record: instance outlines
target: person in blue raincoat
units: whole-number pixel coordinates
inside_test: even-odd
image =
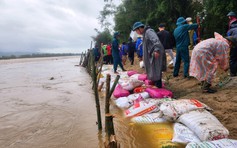
[[[118,39],[120,34],[118,33],[120,32],[115,32],[113,37],[112,44],[112,49],[113,65],[114,73],[117,74],[118,74],[117,69],[118,65],[121,67],[122,71],[126,71],[123,66],[121,60],[119,52],[120,52],[119,49],[119,41]]]
[[[136,49],[139,60],[142,61],[143,55],[143,51],[142,38],[140,35],[137,39],[136,44]]]
[[[176,23],[177,27],[174,31],[174,35],[176,43],[176,61],[173,73],[173,76],[176,77],[179,75],[179,71],[181,63],[181,60],[183,60],[184,64],[184,73],[183,71],[184,78],[188,78],[189,76],[189,66],[190,62],[189,55],[189,51],[188,47],[190,42],[189,35],[188,31],[191,30],[196,29],[198,28],[198,24],[196,23],[191,24],[187,24],[186,20],[182,17],[179,17]]]

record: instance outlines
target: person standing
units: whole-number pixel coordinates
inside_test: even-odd
[[[194,30],[192,29],[193,30],[189,30],[188,33],[189,33],[189,37],[190,45],[188,46],[189,50],[192,50],[194,46],[193,36],[194,34]],[[191,17],[187,17],[186,20],[188,24],[193,24],[192,19]]]
[[[143,51],[142,40],[142,36],[138,36],[137,40],[136,41],[136,46],[135,44],[136,47],[137,55],[139,59],[139,61],[142,61],[143,57]]]
[[[230,76],[232,77],[237,76],[237,48],[236,46],[232,46],[232,48],[230,50],[229,67],[230,65]],[[228,16],[230,21],[229,24],[229,29],[227,33],[227,36],[230,36],[237,37],[237,23],[236,14],[234,12],[230,12],[226,15]]]
[[[227,14],[227,15],[229,19],[228,27],[228,31],[232,28],[233,28],[237,27],[237,17],[235,13],[235,12],[232,11]]]
[[[203,41],[199,43],[194,47],[191,58],[190,69],[190,76],[193,76],[201,82],[202,87],[202,91],[205,93],[214,93],[217,91],[215,90],[210,88],[217,69],[218,65],[225,71],[229,70],[228,69],[228,50],[232,45],[237,43],[237,41],[232,41],[231,37],[227,37],[227,40],[217,33],[215,33],[215,38],[210,38]]]
[[[134,56],[135,48],[135,44],[130,36],[128,44],[128,57],[131,64],[132,66],[134,63]]]
[[[123,66],[121,60],[119,52],[120,52],[119,49],[119,41],[118,39],[120,34],[118,33],[120,32],[115,32],[113,36],[112,45],[112,49],[113,65],[114,73],[117,74],[118,74],[117,69],[118,65],[121,67],[122,71],[126,71]]]
[[[183,60],[184,64],[184,74],[183,72],[184,78],[189,78],[189,61],[190,63],[189,54],[189,48],[188,50],[189,42],[189,36],[188,31],[193,29],[197,29],[198,28],[198,24],[196,23],[191,24],[187,24],[186,20],[182,17],[179,17],[177,20],[176,24],[177,26],[175,30],[174,31],[174,35],[176,43],[176,60],[174,69],[173,74],[174,77],[176,77],[179,75],[179,71],[181,63],[181,60]]]
[[[107,63],[109,64],[113,64],[113,61],[111,47],[111,43],[108,43],[107,48],[106,46],[108,56],[107,59],[108,60]]]
[[[105,64],[109,64],[107,63],[108,59],[108,54],[107,49],[107,45],[105,45],[102,43],[101,42],[101,47],[103,55],[103,61]]]
[[[159,88],[162,88],[162,71],[163,65],[165,62],[163,56],[165,56],[165,53],[164,48],[161,43],[155,31],[148,26],[144,27],[146,26],[142,23],[140,22],[135,22],[133,26],[133,31],[136,31],[137,34],[142,35],[143,35],[143,59],[146,72],[149,80],[153,81],[155,85]]]
[[[172,50],[175,44],[175,42],[173,36],[166,30],[165,29],[165,25],[166,24],[163,23],[159,24],[159,28],[158,26],[159,32],[157,34],[165,50],[165,52],[169,54],[171,58],[171,63],[173,63],[174,65],[175,61],[174,57],[173,52]],[[166,56],[165,57],[166,59]]]

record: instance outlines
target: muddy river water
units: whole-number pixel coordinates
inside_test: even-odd
[[[0,148],[91,148],[104,147],[105,135],[104,130],[98,131],[96,123],[97,119],[94,95],[93,94],[91,80],[84,68],[76,66],[79,62],[79,57],[55,57],[51,58],[20,59],[12,60],[1,60],[0,63]],[[128,120],[123,118],[121,110],[112,105],[110,111],[118,115],[114,120],[115,132],[118,141],[123,148],[144,148],[153,147],[149,138],[141,129],[141,127],[131,124]],[[102,122],[104,125],[104,98],[101,99]]]

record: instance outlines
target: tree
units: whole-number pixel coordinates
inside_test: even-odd
[[[106,44],[111,43],[112,39],[112,37],[110,33],[109,29],[105,28],[103,32],[101,32],[95,29],[95,30],[97,33],[97,35],[96,36],[92,36],[93,39],[95,43],[95,45],[100,46],[102,42],[103,43]]]

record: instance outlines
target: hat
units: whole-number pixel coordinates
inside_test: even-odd
[[[176,25],[180,25],[186,22],[186,21],[183,17],[179,17],[177,20]]]
[[[165,25],[166,24],[162,23],[160,24],[159,25],[160,29],[161,28],[165,27]]]
[[[120,35],[121,34],[117,31],[115,32],[114,33],[114,37],[116,37]]]
[[[228,13],[227,16],[236,16],[235,12],[232,11]]]
[[[226,37],[227,40],[232,42],[234,46],[237,46],[237,37],[231,36]]]
[[[186,20],[188,22],[192,21],[192,18],[191,17],[187,17]]]
[[[133,26],[133,31],[134,31],[140,27],[144,27],[145,25],[140,22],[135,22]]]

